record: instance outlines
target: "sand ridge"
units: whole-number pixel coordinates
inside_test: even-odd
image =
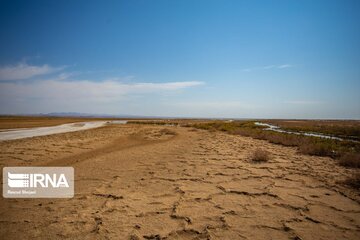
[[[300,155],[294,148],[284,147],[245,137],[178,127],[125,125],[121,126],[108,126],[97,129],[0,143],[0,166],[29,165],[72,165],[76,173],[75,198],[69,199],[1,199],[0,216],[0,236],[4,239],[189,239],[360,239],[360,198],[358,192],[339,183],[356,171],[337,166],[332,159]],[[270,162],[253,164],[250,159],[252,152],[259,147],[266,149],[273,155]]]

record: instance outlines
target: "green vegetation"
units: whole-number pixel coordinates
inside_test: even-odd
[[[230,134],[237,134],[251,137],[257,139],[266,140],[272,143],[288,146],[298,147],[300,152],[306,154],[320,156],[327,156],[336,159],[348,159],[343,161],[342,165],[349,167],[360,167],[359,159],[360,153],[360,143],[351,141],[341,141],[330,139],[326,139],[314,137],[282,133],[270,131],[264,131],[263,127],[255,125],[253,121],[236,121],[232,122],[216,121],[211,121],[213,122],[191,124],[192,126],[199,129],[224,131]],[[345,165],[344,161],[348,162]]]
[[[342,138],[357,140],[360,140],[360,121],[350,120],[342,120],[344,121],[336,120],[291,120],[293,121],[287,120],[269,120],[264,122],[276,125],[280,127],[285,130],[291,131],[302,132],[312,132],[321,133]]]
[[[240,135],[268,141],[272,143],[286,146],[297,147],[299,151],[304,154],[319,156],[325,156],[337,159],[340,165],[347,167],[360,168],[360,142],[346,140],[342,141],[308,136],[290,134],[271,131],[264,131],[265,126],[259,126],[254,124],[255,121],[236,121],[196,120],[134,120],[127,123],[134,124],[169,125],[176,125],[212,131],[220,131],[236,135]],[[353,139],[360,139],[360,121],[326,121],[298,120],[294,121],[280,120],[268,120],[264,122],[280,126],[285,130],[304,132],[314,132],[336,136],[345,137]]]

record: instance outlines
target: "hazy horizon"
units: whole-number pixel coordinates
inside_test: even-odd
[[[53,2],[41,1],[4,1],[0,13],[2,35],[0,39],[0,114],[34,114],[54,112],[71,112],[99,114],[196,118],[353,119],[360,119],[360,1],[352,1],[162,1],[110,1],[106,2],[70,1]]]
[[[108,114],[96,113],[90,114],[92,113],[68,112],[59,112],[43,113],[32,113],[24,114],[20,113],[14,114],[0,114],[0,117],[9,117],[7,116],[14,117],[61,117],[68,118],[66,117],[93,118],[108,118],[131,119],[205,119],[222,120],[220,119],[227,120],[301,120],[309,120],[340,121],[359,121],[360,119],[352,118],[256,118],[250,117],[244,118],[240,117],[236,118],[232,117],[207,117],[195,116],[191,117],[177,116],[172,116],[150,115],[141,115],[119,114]]]

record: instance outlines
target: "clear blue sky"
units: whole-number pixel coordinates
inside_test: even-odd
[[[0,114],[60,112],[75,112],[189,117],[289,118],[360,118],[360,1],[290,1],[240,1],[218,0],[136,1],[1,1],[0,14]]]

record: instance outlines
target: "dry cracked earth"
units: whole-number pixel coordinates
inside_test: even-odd
[[[353,174],[355,170],[341,167],[329,158],[300,155],[295,149],[245,137],[178,127],[127,125],[115,125],[91,130],[11,141],[0,142],[0,166],[73,166],[75,170],[75,197],[70,199],[1,199],[0,216],[0,239],[195,239],[360,239],[360,201],[359,192],[344,185],[342,181]],[[251,156],[257,147],[271,152],[271,161],[264,163],[252,163]]]

